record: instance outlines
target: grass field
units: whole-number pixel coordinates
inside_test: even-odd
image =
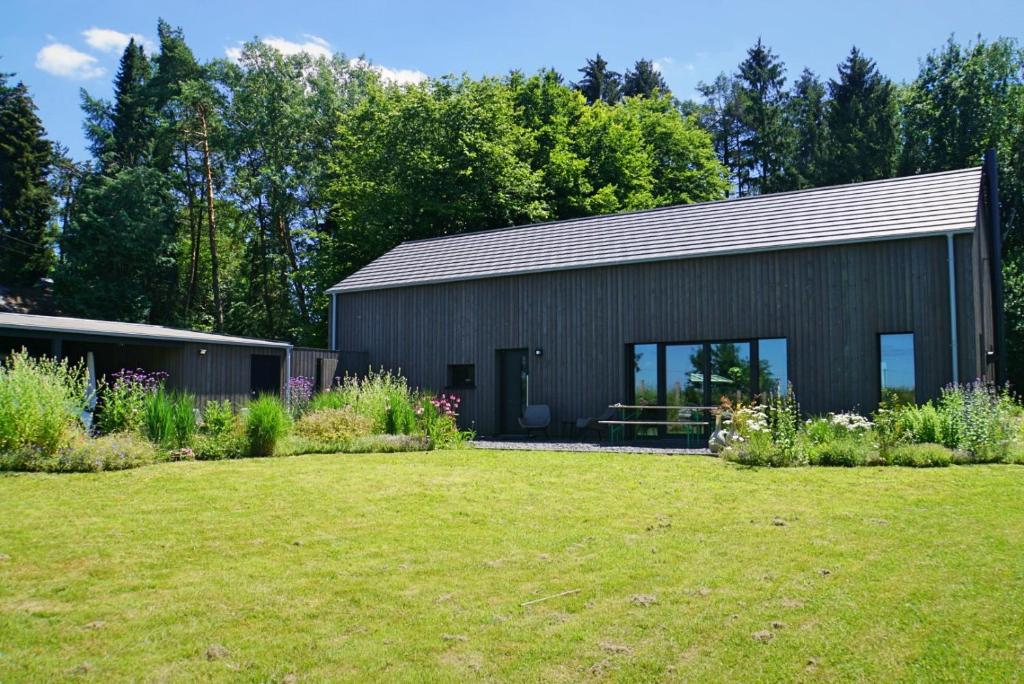
[[[1024,672],[1024,466],[980,466],[925,470],[894,468],[749,470],[704,457],[466,451],[378,456],[322,456],[174,464],[96,475],[3,475],[0,487],[0,681],[111,680],[377,681],[568,680],[603,678],[615,680],[1015,680]],[[573,590],[579,592],[524,606],[525,602]]]

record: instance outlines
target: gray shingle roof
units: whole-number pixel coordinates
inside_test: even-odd
[[[109,336],[151,341],[166,341],[208,344],[220,344],[263,347],[288,348],[292,345],[287,343],[185,330],[153,325],[95,320],[69,317],[32,315],[0,312],[0,334],[23,331],[72,334]]]
[[[498,229],[403,243],[331,288],[328,292],[348,292],[541,272],[845,243],[874,241],[968,231],[975,227],[982,169],[974,168],[799,191]]]

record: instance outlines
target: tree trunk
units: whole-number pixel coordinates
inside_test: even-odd
[[[198,276],[198,265],[200,249],[200,228],[199,223],[196,219],[194,188],[192,182],[190,159],[187,143],[183,148],[185,182],[188,199],[188,217],[190,236],[190,262],[188,280],[188,284],[184,306],[184,311],[186,322],[192,303],[195,298]]]
[[[222,330],[224,321],[222,303],[219,284],[219,266],[216,248],[216,232],[215,209],[209,137],[205,108],[201,104],[197,109],[200,125],[206,188],[207,213],[211,263],[211,277],[214,300],[216,330]]]
[[[291,267],[293,276],[298,273],[299,267],[296,254],[287,229],[284,219],[283,214],[279,213],[277,222],[278,234],[280,240]],[[293,279],[293,283],[300,313],[304,321],[308,324],[310,321],[305,292],[300,283]]]
[[[266,230],[266,221],[262,194],[257,196],[257,218],[258,224],[257,239],[260,268],[262,276],[261,281],[263,285],[263,301],[267,319],[267,337],[277,336],[274,330],[274,315],[271,305],[271,295],[269,285],[270,275],[267,266],[267,256],[265,240]]]

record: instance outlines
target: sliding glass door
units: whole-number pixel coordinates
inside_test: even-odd
[[[789,386],[787,341],[784,337],[732,341],[711,341],[684,343],[648,343],[628,345],[631,373],[628,403],[643,406],[664,406],[664,409],[642,411],[644,418],[667,422],[665,429],[656,430],[660,434],[681,434],[684,426],[671,424],[689,421],[697,412],[696,407],[716,407],[726,398],[732,403],[750,403],[756,398],[772,394],[785,395]]]

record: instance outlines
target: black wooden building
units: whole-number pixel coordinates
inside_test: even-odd
[[[925,401],[951,382],[1003,376],[998,209],[994,157],[983,167],[808,190],[477,232],[404,243],[331,288],[331,347],[368,352],[370,366],[400,369],[415,386],[457,392],[463,399],[461,421],[484,434],[516,432],[518,418],[526,404],[549,404],[556,429],[579,417],[596,415],[615,402],[713,405],[724,395],[743,400],[792,386],[805,413],[874,409],[883,393],[893,391]]]

